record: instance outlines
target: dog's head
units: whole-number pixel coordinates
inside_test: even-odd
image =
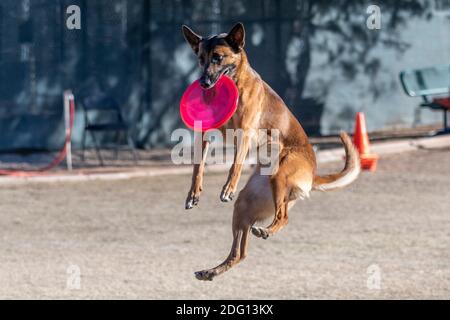
[[[186,26],[182,28],[184,37],[191,47],[198,58],[202,73],[200,80],[201,86],[207,89],[213,87],[222,75],[227,74],[231,76],[235,73],[236,69],[242,58],[243,49],[245,44],[245,31],[242,23],[237,23],[228,34],[221,34],[204,38],[200,36]]]

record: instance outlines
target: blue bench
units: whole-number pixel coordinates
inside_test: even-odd
[[[400,80],[404,90],[407,95],[413,97],[422,97],[422,102],[419,107],[429,108],[435,110],[439,110],[443,112],[443,130],[438,132],[437,134],[443,134],[450,133],[450,130],[448,126],[448,112],[450,109],[450,65],[443,66],[437,66],[419,69],[404,71],[400,73]]]

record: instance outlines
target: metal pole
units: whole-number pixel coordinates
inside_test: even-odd
[[[74,97],[71,91],[69,90],[68,90],[64,92],[64,113],[65,125],[65,129],[66,135],[69,130],[71,130],[71,113],[70,108],[71,108],[70,104],[74,102]],[[72,154],[71,141],[70,139],[67,143],[66,148],[66,162],[68,171],[72,171],[73,169]]]

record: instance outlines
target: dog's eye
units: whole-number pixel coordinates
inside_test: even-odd
[[[216,64],[220,64],[222,61],[224,57],[223,56],[218,54],[214,54],[212,58],[212,62]]]

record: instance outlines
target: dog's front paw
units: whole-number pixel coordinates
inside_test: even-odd
[[[198,280],[205,281],[212,281],[217,274],[214,271],[210,270],[205,270],[203,271],[195,272],[195,276]]]
[[[254,236],[261,238],[265,240],[269,237],[269,233],[267,229],[266,228],[256,227],[252,227],[251,230]]]
[[[231,202],[233,199],[234,195],[231,191],[231,193],[223,192],[222,193],[220,197],[221,201],[224,202]]]
[[[230,202],[232,201],[234,197],[234,193],[232,189],[229,185],[226,185],[223,189],[221,194],[220,197],[221,201],[224,202]]]
[[[187,198],[185,204],[185,209],[188,210],[192,209],[193,207],[198,205],[199,201],[199,195],[197,195],[190,193]]]

